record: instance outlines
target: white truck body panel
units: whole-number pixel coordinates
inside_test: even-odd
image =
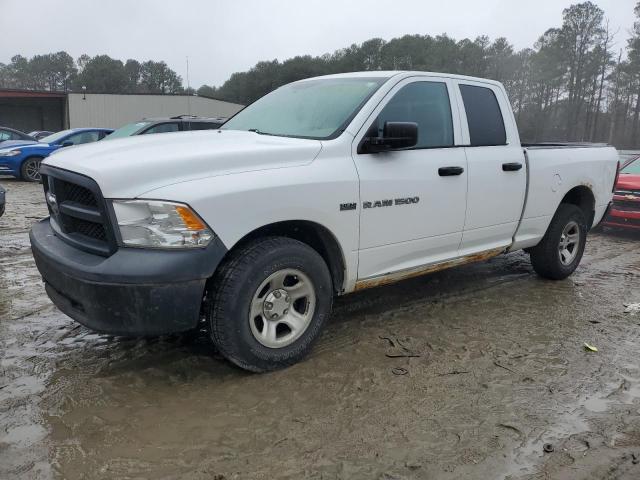
[[[261,136],[251,132],[206,130],[202,131],[176,132],[159,135],[142,135],[66,148],[47,159],[48,164],[87,175],[98,182],[105,198],[134,198],[160,186],[210,177],[299,166],[311,163],[321,149],[320,141],[268,136]]]
[[[595,212],[591,227],[597,225],[601,220],[612,197],[612,186],[616,171],[617,152],[611,147],[573,148],[534,147],[525,148],[529,173],[528,196],[520,227],[515,235],[511,251],[536,245],[546,230],[560,202],[571,189],[577,186],[585,186],[593,192],[595,199]]]
[[[596,199],[594,225],[600,220],[611,198],[617,158],[614,148],[528,148],[527,164],[519,171],[501,171],[503,162],[526,162],[514,119],[504,88],[497,82],[460,76],[417,72],[366,72],[332,77],[385,77],[389,78],[368,100],[337,139],[323,141],[269,136],[243,131],[208,131],[142,136],[69,148],[46,159],[47,164],[86,175],[97,181],[105,198],[148,198],[188,203],[208,224],[229,250],[245,236],[261,227],[283,221],[308,221],[322,226],[334,236],[344,260],[343,293],[438,267],[462,263],[471,256],[475,258],[535,245],[540,241],[564,195],[574,187],[587,186]],[[373,120],[399,89],[415,81],[445,82],[448,90],[453,120],[454,145],[449,148],[417,149],[371,154],[358,154],[358,146]],[[502,111],[507,138],[507,145],[470,147],[470,133],[459,84],[482,86],[493,90]],[[362,209],[364,201],[420,197],[417,203],[389,208]],[[439,177],[438,168],[453,165],[464,167],[463,175]],[[340,204],[355,203],[357,208],[341,211]]]

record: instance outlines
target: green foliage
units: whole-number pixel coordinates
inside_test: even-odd
[[[64,51],[52,54],[37,55],[29,59],[19,55],[14,56],[8,65],[0,64],[0,88],[11,88],[58,91],[80,91],[84,85],[88,92],[101,93],[179,93],[183,91],[181,77],[164,62],[147,61],[142,63],[132,58],[123,63],[106,55],[98,55],[93,57],[83,54],[74,62],[73,58]]]

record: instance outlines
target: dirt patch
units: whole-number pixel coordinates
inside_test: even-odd
[[[640,478],[640,313],[626,312],[628,305],[640,302],[640,236],[620,233],[591,234],[582,266],[572,278],[561,282],[543,281],[533,274],[526,254],[515,253],[338,299],[333,318],[309,359],[284,371],[263,375],[246,374],[219,359],[205,340],[186,335],[147,339],[127,339],[95,334],[62,315],[47,299],[29,250],[28,226],[46,214],[40,186],[1,180],[8,190],[7,214],[0,219],[0,478],[48,478],[325,479],[590,478]],[[598,353],[584,351],[583,342],[599,347]],[[544,444],[552,444],[552,452],[544,453]]]

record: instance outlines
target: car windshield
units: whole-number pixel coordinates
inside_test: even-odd
[[[630,163],[624,167],[621,171],[622,174],[636,174],[634,175],[640,174],[640,158],[638,158]]]
[[[105,139],[109,139],[122,138],[130,136],[136,133],[141,129],[151,124],[152,122],[139,121],[141,122],[138,122],[127,124],[117,129],[113,132],[105,137]]]
[[[74,130],[70,129],[68,130],[64,130],[47,136],[41,139],[40,138],[40,142],[53,144],[57,142],[64,137],[73,132],[73,131]]]
[[[235,130],[254,131],[261,134],[301,138],[320,139],[334,138],[340,134],[374,92],[385,82],[386,78],[332,78],[303,81],[283,86],[263,97],[247,107],[229,120],[220,128],[224,130]]]

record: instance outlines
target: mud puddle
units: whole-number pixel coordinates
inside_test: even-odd
[[[592,234],[582,266],[574,276],[564,282],[545,282],[533,275],[526,255],[518,253],[341,298],[326,331],[308,360],[280,373],[249,375],[221,361],[205,340],[187,335],[148,339],[126,339],[94,334],[62,315],[49,303],[30,255],[27,232],[31,223],[46,214],[40,186],[1,180],[8,189],[8,213],[0,219],[0,478],[57,478],[316,479],[601,478],[640,479],[640,467],[634,460],[640,453],[640,314],[625,313],[625,305],[640,302],[640,236],[616,233]],[[584,351],[584,341],[599,347],[597,353]],[[554,452],[542,451],[548,442]]]

